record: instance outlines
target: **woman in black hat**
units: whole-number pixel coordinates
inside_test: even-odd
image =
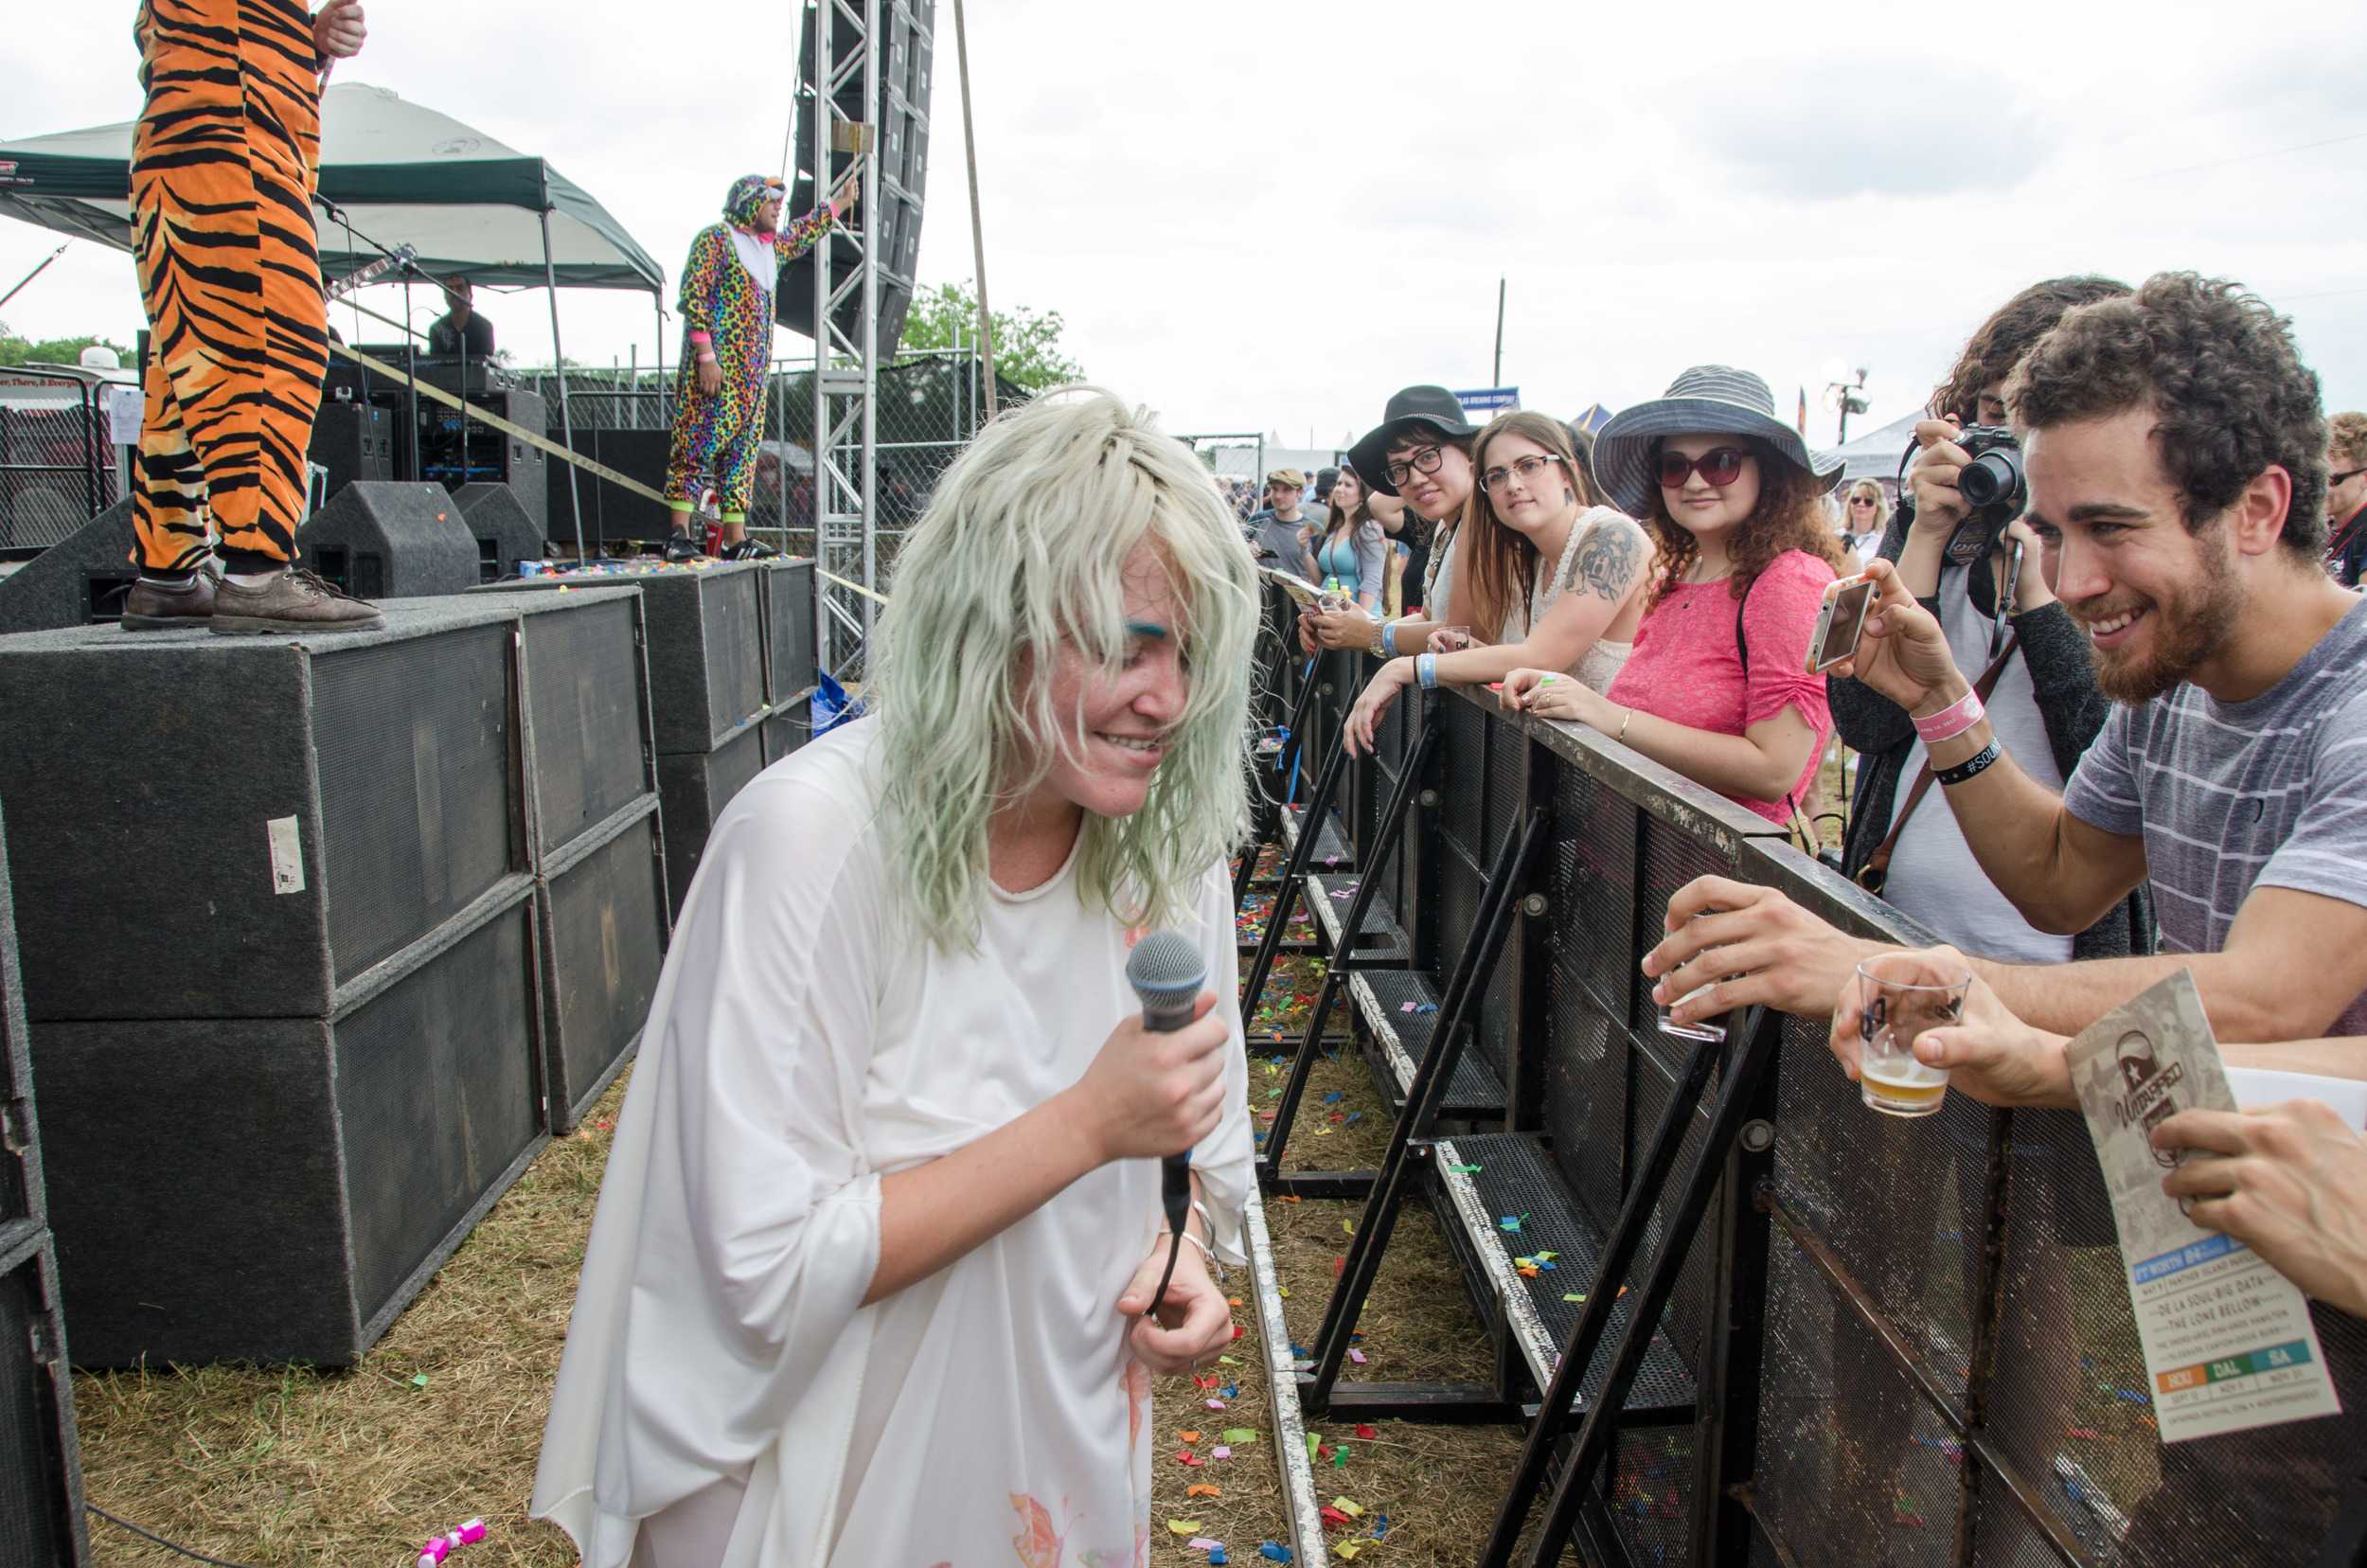
[[[1303,643],[1333,649],[1368,649],[1385,655],[1424,651],[1430,633],[1446,623],[1451,596],[1453,539],[1472,494],[1471,442],[1477,432],[1451,393],[1436,385],[1417,385],[1401,390],[1388,400],[1382,422],[1350,448],[1348,464],[1374,493],[1398,498],[1433,530],[1422,600],[1429,618],[1410,617],[1386,625],[1355,610],[1340,614],[1305,613],[1301,615]]]
[[[1808,451],[1797,431],[1775,417],[1769,388],[1758,376],[1717,365],[1685,370],[1662,399],[1623,411],[1596,439],[1593,465],[1611,502],[1643,521],[1658,548],[1658,567],[1632,654],[1606,694],[1569,680],[1544,682],[1540,671],[1516,670],[1504,682],[1504,704],[1541,716],[1584,722],[1781,825],[1793,825],[1832,730],[1824,676],[1804,673],[1823,589],[1836,579],[1843,557],[1821,505],[1842,468],[1840,459]]]

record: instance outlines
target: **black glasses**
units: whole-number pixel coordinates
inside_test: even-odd
[[[1714,488],[1722,488],[1735,482],[1740,476],[1745,459],[1752,455],[1746,448],[1717,447],[1694,459],[1674,452],[1664,451],[1658,457],[1658,482],[1664,489],[1681,489],[1697,471],[1704,483]]]
[[[2340,472],[2331,473],[2328,479],[2329,488],[2345,482],[2363,473],[2367,473],[2367,466]]]
[[[1557,454],[1529,454],[1517,459],[1512,464],[1490,467],[1481,475],[1483,487],[1491,493],[1501,489],[1509,478],[1517,476],[1525,487],[1534,484],[1539,472],[1551,465],[1564,460]]]
[[[1415,472],[1433,475],[1438,472],[1443,462],[1443,449],[1437,446],[1423,446],[1413,451],[1405,462],[1390,461],[1385,466],[1385,476],[1392,487],[1402,486]]]

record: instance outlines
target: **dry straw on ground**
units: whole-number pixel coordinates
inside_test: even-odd
[[[586,1119],[587,1133],[547,1148],[364,1363],[348,1372],[222,1367],[80,1375],[75,1383],[91,1502],[204,1553],[258,1568],[408,1568],[427,1534],[481,1514],[492,1535],[456,1559],[459,1568],[572,1568],[576,1556],[561,1532],[525,1518],[525,1506],[621,1083]],[[1204,1561],[1168,1522],[1197,1523],[1238,1563],[1255,1562],[1260,1541],[1287,1540],[1255,1311],[1245,1298],[1233,1362],[1213,1369],[1238,1390],[1218,1413],[1203,1402],[1223,1393],[1175,1381],[1158,1393],[1152,1559],[1161,1565]],[[1310,1422],[1347,1455],[1322,1470],[1325,1501],[1347,1496],[1389,1527],[1361,1561],[1405,1566],[1467,1562],[1486,1531],[1519,1442],[1513,1428],[1379,1423],[1369,1440],[1333,1423]],[[1351,1374],[1390,1380],[1486,1377],[1488,1361],[1475,1317],[1428,1210],[1409,1205],[1360,1324],[1368,1363]],[[1379,1164],[1390,1126],[1364,1062],[1353,1048],[1318,1065],[1288,1160],[1294,1168],[1361,1168]],[[1360,1204],[1273,1203],[1269,1209],[1292,1334],[1311,1342]],[[93,1559],[103,1568],[173,1568],[187,1560],[94,1519]],[[1269,995],[1313,998],[1321,969],[1303,958],[1287,964]],[[1281,1078],[1263,1071],[1271,1047],[1251,1061],[1251,1106],[1262,1111]],[[1228,1460],[1207,1459],[1226,1428],[1259,1431]],[[1274,1027],[1303,1027],[1305,1006],[1277,1006]],[[1219,1487],[1218,1497],[1186,1495],[1191,1485]],[[1188,1447],[1206,1462],[1188,1468],[1177,1456]],[[1250,1289],[1246,1271],[1233,1272],[1236,1294]],[[1344,1007],[1329,1032],[1348,1028]]]

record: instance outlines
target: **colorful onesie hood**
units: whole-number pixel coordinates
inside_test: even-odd
[[[762,204],[782,194],[782,187],[777,180],[758,174],[748,174],[738,179],[731,187],[722,209],[723,220],[740,229],[752,229]]]

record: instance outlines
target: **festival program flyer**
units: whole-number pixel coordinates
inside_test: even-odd
[[[2162,1439],[2178,1442],[2340,1412],[2303,1292],[2240,1242],[2193,1224],[2160,1184],[2176,1160],[2153,1149],[2150,1130],[2178,1111],[2192,1108],[2234,1111],[2236,1104],[2190,972],[2181,970],[2099,1021],[2068,1043],[2068,1064],[2110,1194]]]

